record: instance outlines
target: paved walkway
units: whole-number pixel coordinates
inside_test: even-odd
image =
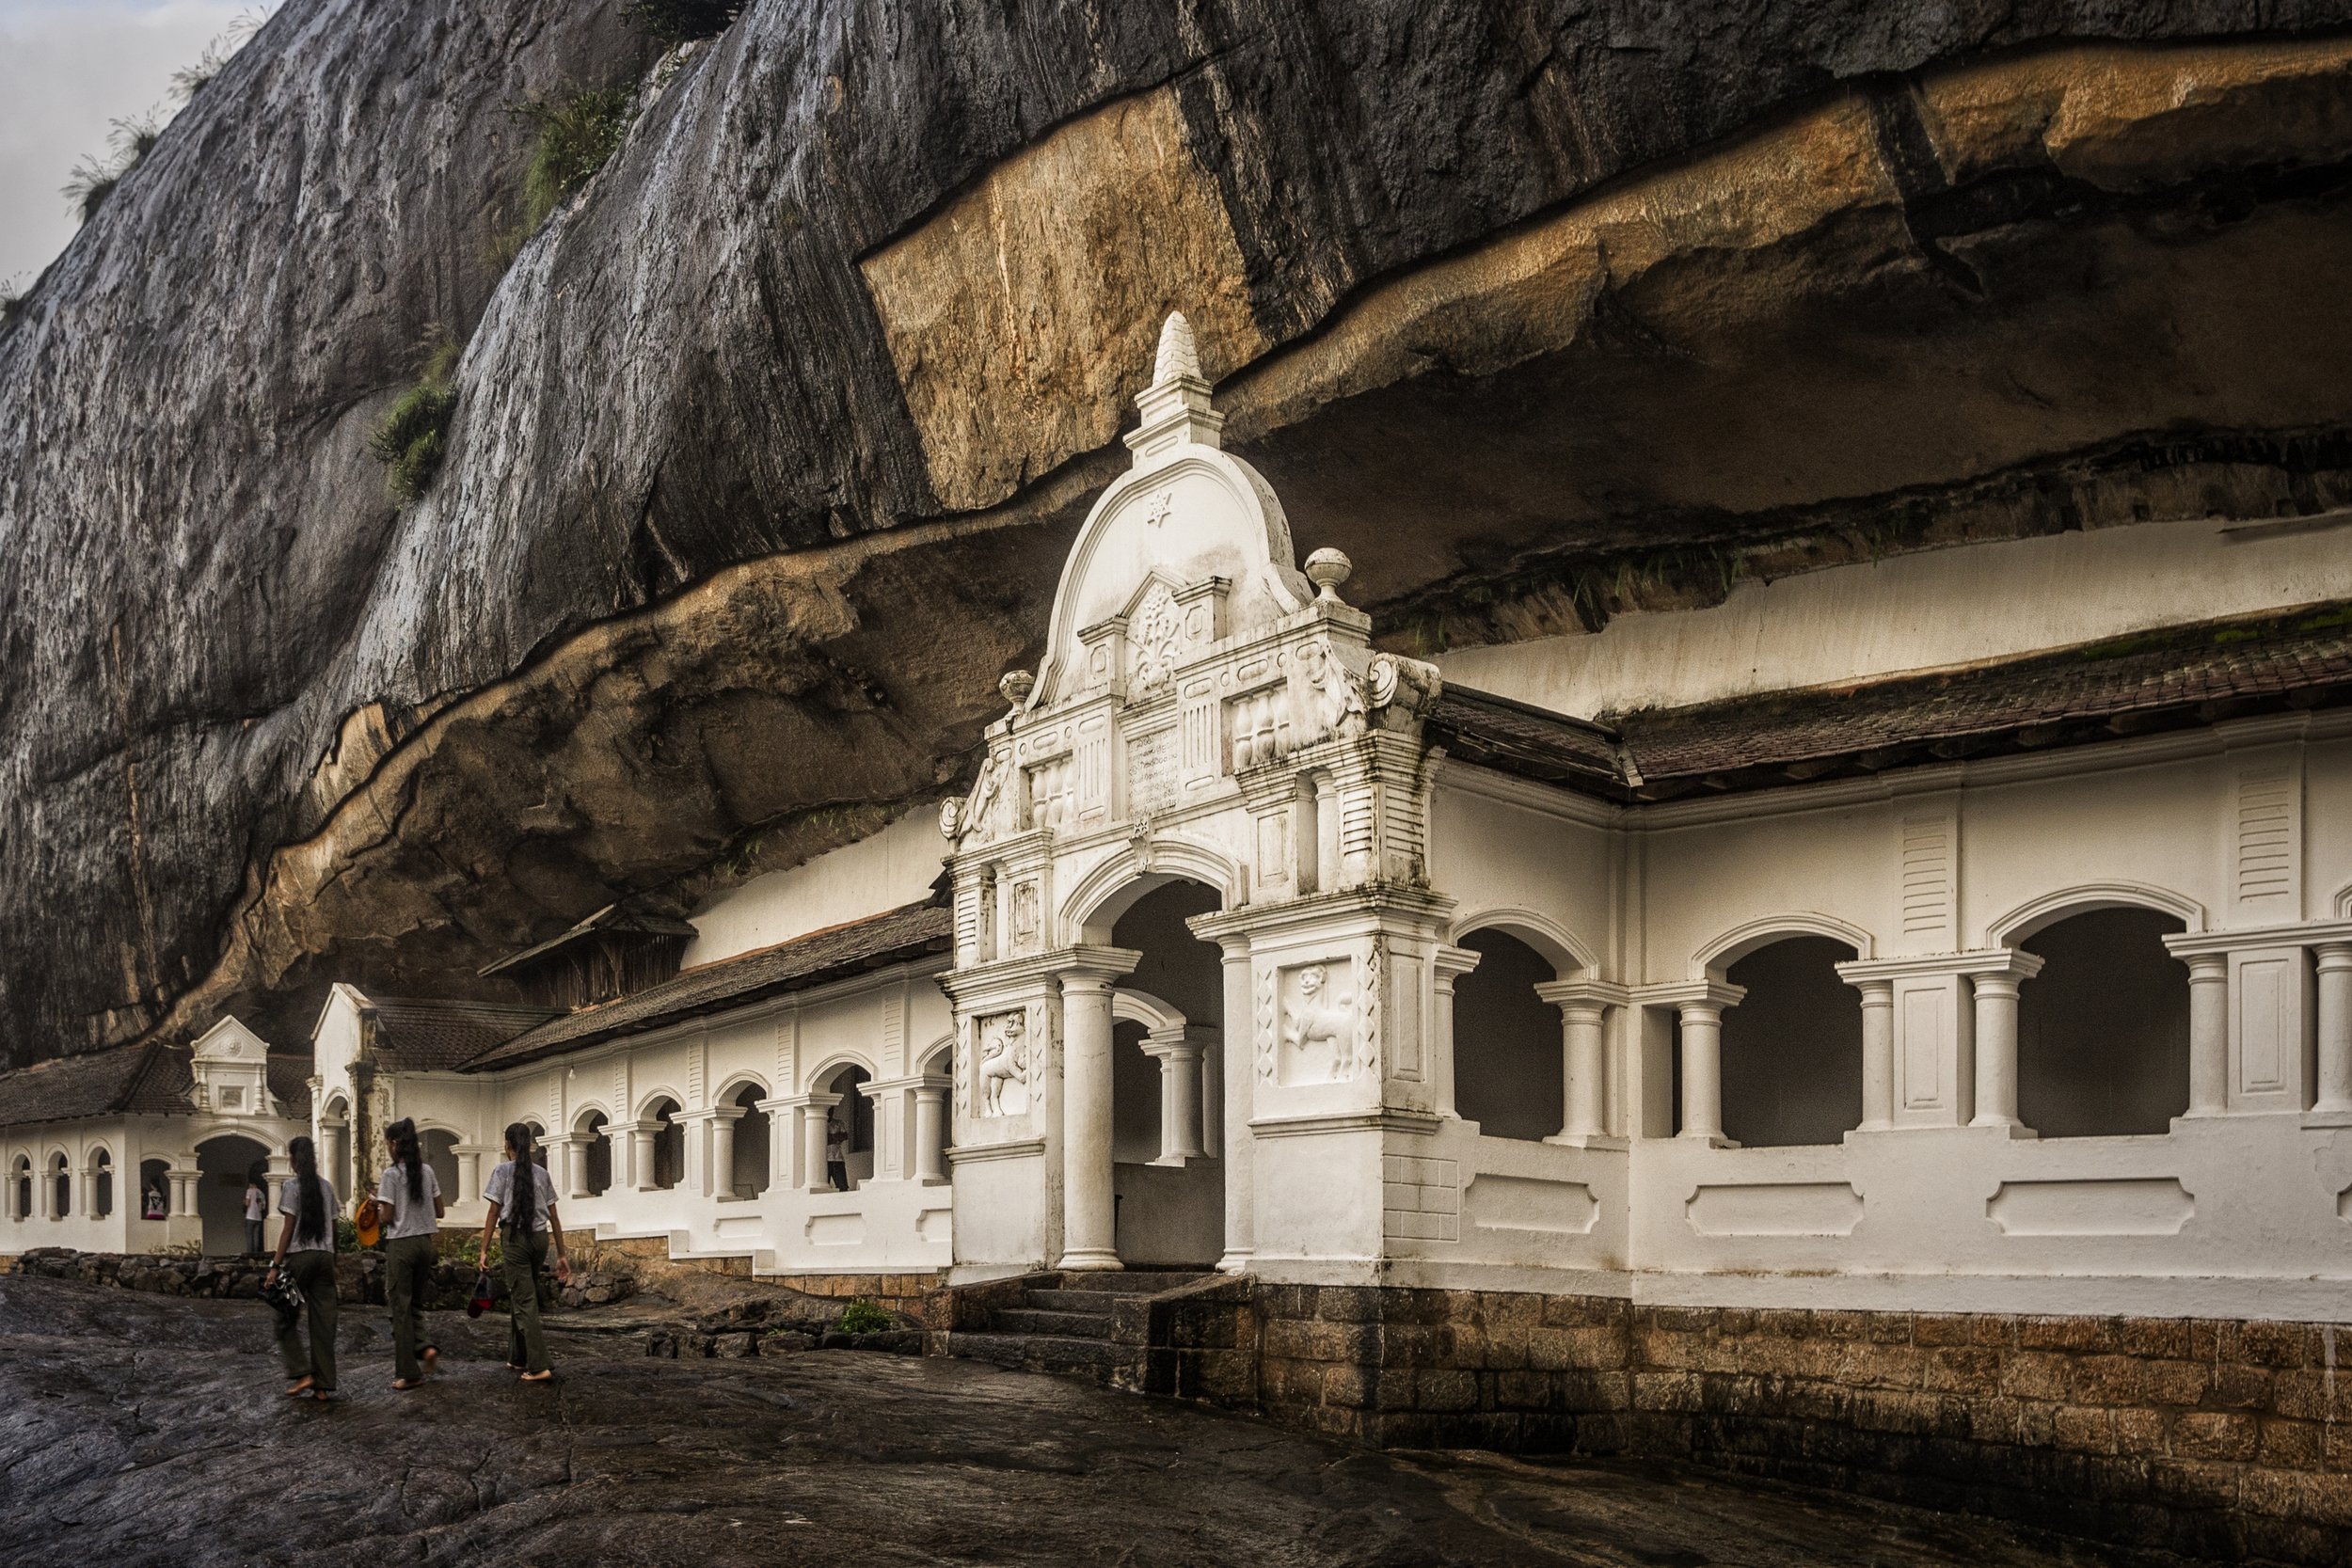
[[[632,1339],[602,1335],[561,1335],[557,1386],[521,1387],[498,1364],[504,1321],[436,1314],[447,1374],[421,1392],[393,1394],[382,1312],[345,1310],[342,1402],[327,1408],[285,1400],[259,1304],[196,1302],[0,1275],[0,1559],[17,1568],[190,1564],[668,1565],[1101,1565],[1104,1568],[1509,1568],[1603,1563],[1620,1568],[2109,1568],[2173,1561],[2022,1537],[1999,1527],[1661,1465],[1537,1465],[1478,1455],[1375,1455],[1291,1435],[1248,1420],[974,1364],[838,1352],[733,1361],[646,1359]]]

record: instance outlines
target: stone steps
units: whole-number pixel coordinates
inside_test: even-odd
[[[1196,1282],[1206,1271],[1155,1269],[1060,1274],[1049,1284],[1025,1289],[1020,1305],[993,1308],[987,1330],[952,1332],[947,1338],[946,1354],[1011,1369],[1082,1375],[1104,1384],[1133,1352],[1111,1341],[1114,1305],[1120,1299],[1149,1297]]]

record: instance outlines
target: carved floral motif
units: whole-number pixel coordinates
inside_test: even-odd
[[[1129,624],[1130,697],[1140,699],[1163,690],[1172,678],[1174,666],[1184,647],[1183,617],[1166,583],[1154,581],[1146,593]]]

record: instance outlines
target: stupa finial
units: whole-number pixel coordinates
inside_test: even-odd
[[[1193,329],[1182,310],[1169,312],[1164,323],[1159,339],[1152,382],[1153,386],[1163,386],[1180,378],[1203,379]]]

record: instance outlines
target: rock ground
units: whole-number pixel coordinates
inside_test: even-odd
[[[1492,1455],[1376,1454],[1279,1432],[1251,1421],[970,1363],[825,1352],[750,1360],[648,1359],[631,1334],[561,1332],[554,1387],[519,1388],[497,1366],[502,1322],[436,1315],[448,1375],[414,1396],[389,1392],[388,1329],[379,1309],[345,1308],[341,1346],[345,1398],[329,1408],[283,1401],[260,1307],[249,1303],[176,1300],[49,1280],[0,1275],[0,1538],[10,1564],[488,1563],[760,1564],[1447,1565],[1602,1564],[1647,1568],[2153,1568],[2178,1560],[2028,1537],[2004,1527],[1664,1465],[1533,1464]]]

